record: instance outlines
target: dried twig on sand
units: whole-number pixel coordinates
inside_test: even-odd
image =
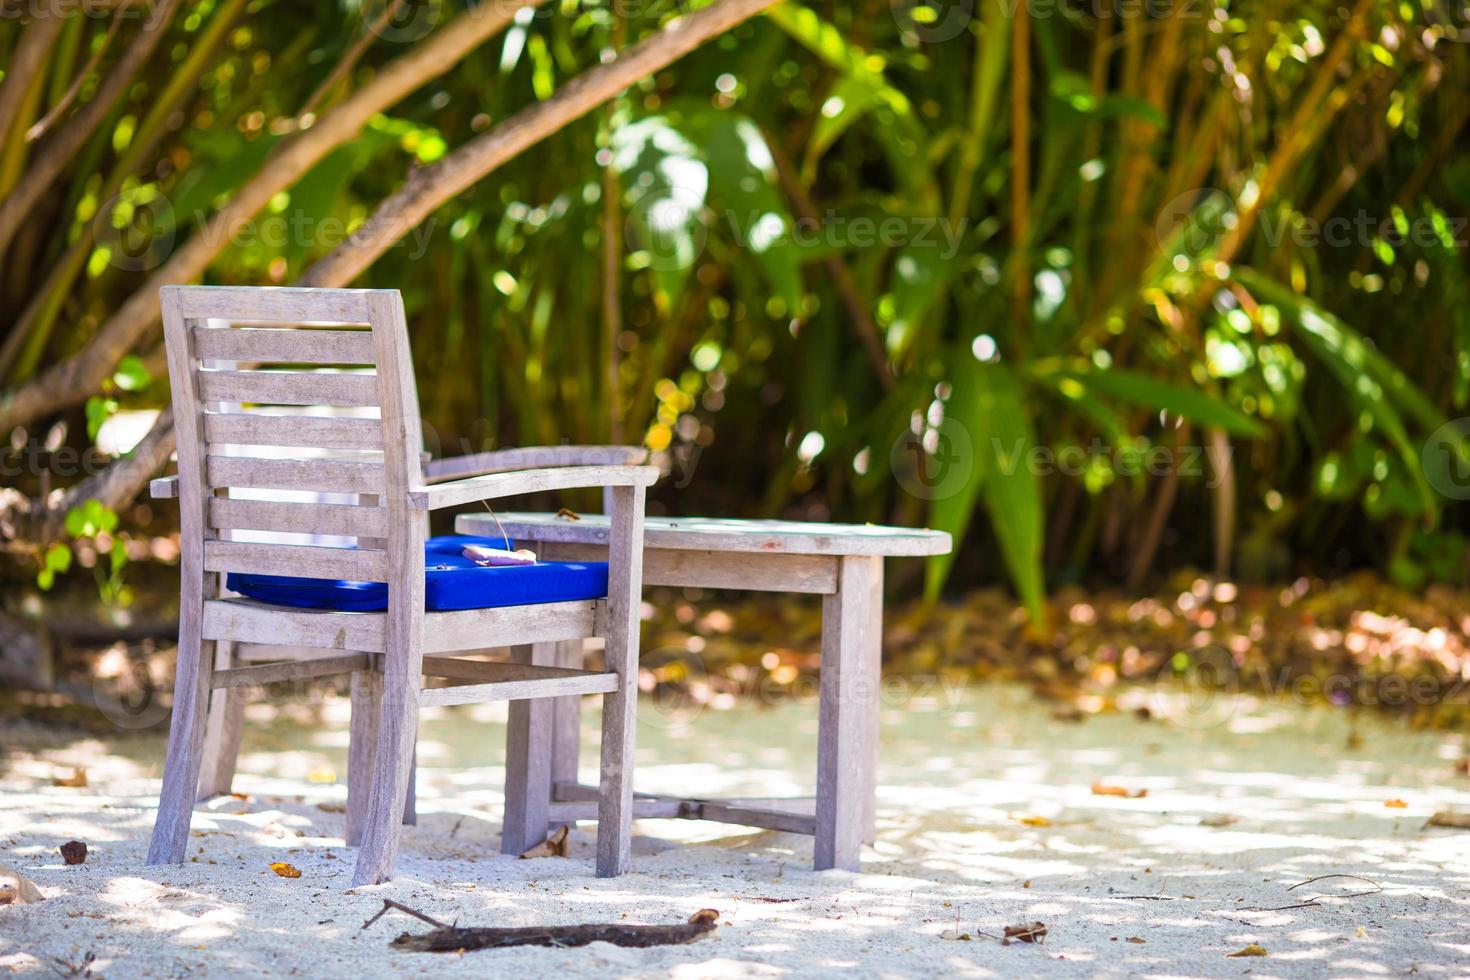
[[[402,933],[390,944],[396,949],[421,952],[458,952],[517,946],[574,947],[596,942],[606,942],[625,947],[647,947],[690,943],[713,932],[717,928],[718,911],[704,908],[693,915],[687,923],[672,925],[586,924],[569,926],[495,927],[460,927],[443,923],[394,901],[384,899],[384,907],[363,925],[369,927],[391,908],[413,916],[435,927],[431,932],[423,934]]]

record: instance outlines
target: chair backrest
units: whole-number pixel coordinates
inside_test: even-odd
[[[396,290],[169,286],[160,291],[177,435],[182,575],[202,581],[219,572],[243,572],[387,582],[395,547],[411,547],[418,536],[395,531],[428,523],[423,514],[408,511],[406,492],[422,485],[421,426],[401,297]],[[271,532],[270,542],[230,540],[236,532]],[[201,599],[214,595],[213,582],[206,582]]]

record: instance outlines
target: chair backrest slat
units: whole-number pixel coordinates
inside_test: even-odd
[[[375,375],[362,373],[354,374],[301,371],[263,371],[208,370],[198,372],[200,398],[206,402],[244,403],[290,405],[325,405],[349,407],[377,407],[380,403],[378,380]]]
[[[328,459],[283,459],[210,455],[207,459],[206,478],[211,489],[260,488],[290,490],[306,490],[337,493],[382,493],[385,469],[381,462],[363,462]]]
[[[239,328],[196,327],[193,331],[197,356],[205,360],[244,361],[260,363],[370,365],[375,360],[371,330],[346,331],[325,329]]]
[[[296,534],[316,534],[350,536],[382,539],[387,533],[386,509],[382,507],[316,503],[296,503],[214,497],[209,500],[209,523],[213,528],[232,530],[244,529]]]
[[[292,415],[268,415],[256,413],[219,412],[206,414],[204,425],[206,438],[212,443],[247,446],[310,447],[332,450],[381,450],[384,446],[381,420],[370,419]]]
[[[387,580],[387,556],[385,551],[215,540],[205,540],[204,545],[204,569],[209,572],[236,572],[271,575],[283,575],[368,582],[383,582]]]
[[[373,293],[396,291],[327,288],[171,286],[162,288],[179,292],[179,315],[186,320],[218,319],[236,323],[341,324],[366,324],[370,322],[369,306]]]
[[[422,486],[422,434],[401,299],[395,290],[316,289],[165,286],[161,295],[177,426],[180,479],[181,571],[202,583],[201,596],[213,596],[219,585],[210,576],[227,571],[387,582],[390,568],[422,568],[422,549],[395,533],[395,526],[427,527],[425,516],[409,511],[407,489]]]

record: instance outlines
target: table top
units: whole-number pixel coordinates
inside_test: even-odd
[[[953,544],[948,532],[873,525],[835,524],[774,520],[749,520],[718,518],[647,517],[645,521],[645,547],[678,550],[702,550],[741,553],[918,557],[949,553]],[[506,535],[517,542],[607,544],[609,531],[608,516],[585,513],[575,520],[549,513],[508,512],[504,513],[468,513],[457,516],[455,529],[461,534],[490,535],[499,533],[495,517]]]

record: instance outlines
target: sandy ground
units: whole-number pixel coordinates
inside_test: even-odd
[[[218,800],[196,811],[188,865],[147,869],[142,864],[158,786],[160,730],[109,740],[67,740],[11,722],[0,727],[7,754],[0,782],[0,862],[21,868],[49,897],[39,904],[0,908],[0,971],[50,973],[95,954],[94,972],[109,976],[485,974],[712,977],[802,975],[1470,976],[1470,832],[1423,828],[1432,811],[1470,807],[1470,780],[1453,772],[1466,740],[1365,721],[1352,742],[1344,713],[1235,700],[1147,721],[1124,713],[1065,723],[1020,690],[896,690],[884,719],[880,836],[859,874],[811,872],[809,838],[702,823],[646,820],[636,825],[635,872],[614,881],[592,877],[590,833],[574,833],[571,857],[518,861],[497,855],[504,714],[486,706],[442,710],[426,720],[421,748],[421,824],[407,831],[397,881],[376,888],[349,889],[352,852],[341,845],[346,705],[329,700],[314,723],[253,713],[237,788],[250,798]],[[796,703],[689,715],[644,709],[640,729],[639,788],[701,794],[808,793],[814,777],[815,705]],[[468,926],[614,921],[676,923],[704,906],[722,912],[716,935],[689,946],[634,951],[605,945],[436,955],[393,952],[388,941],[418,924],[396,913],[363,930],[385,896]],[[1008,924],[1045,922],[1046,943],[1001,945],[996,939]],[[74,837],[91,845],[86,865],[65,867],[56,847]],[[75,764],[89,769],[87,789],[52,785]],[[1096,781],[1148,793],[1136,799],[1093,794]],[[281,879],[267,868],[282,859],[302,870],[301,879]],[[1226,957],[1253,942],[1267,949],[1267,958]]]

